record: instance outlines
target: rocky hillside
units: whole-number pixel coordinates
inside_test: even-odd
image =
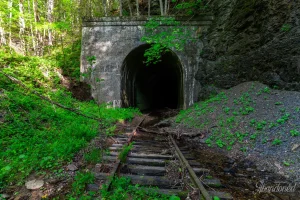
[[[174,119],[173,128],[191,138],[190,141],[200,145],[205,145],[209,147],[214,147],[217,151],[221,151],[229,157],[235,159],[241,157],[253,161],[256,165],[258,170],[269,170],[294,180],[300,176],[299,170],[300,166],[299,150],[300,142],[300,93],[291,91],[283,91],[272,89],[265,85],[257,82],[247,82],[227,90],[225,90],[214,97],[202,102],[196,104],[189,109],[181,111],[179,115]]]
[[[296,1],[284,0],[280,1],[274,0],[213,0],[208,2],[209,7],[216,17],[208,35],[204,38],[205,46],[200,56],[201,60],[196,78],[204,88],[209,85],[214,85],[220,88],[229,88],[246,81],[259,81],[270,86],[277,86],[283,89],[300,91],[300,14],[300,2]],[[201,97],[205,96],[205,89],[199,96]]]

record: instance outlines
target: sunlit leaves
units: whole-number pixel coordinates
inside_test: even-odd
[[[141,40],[151,45],[151,47],[146,50],[144,54],[146,61],[145,60],[146,65],[159,63],[161,56],[166,52],[170,50],[175,50],[182,51],[188,39],[190,39],[190,33],[185,28],[181,26],[180,22],[175,20],[175,18],[171,17],[158,17],[156,18],[150,18],[145,25],[145,36],[143,36]]]

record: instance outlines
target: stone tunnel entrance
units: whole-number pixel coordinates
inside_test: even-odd
[[[183,107],[183,80],[182,67],[178,57],[174,52],[170,51],[163,55],[159,63],[146,66],[144,54],[145,50],[151,46],[147,44],[143,44],[131,51],[124,60],[121,70],[121,99],[123,107],[138,107],[141,111],[165,108],[170,108],[174,109]]]

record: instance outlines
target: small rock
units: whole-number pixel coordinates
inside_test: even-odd
[[[300,145],[300,144],[293,144],[292,149],[290,150],[295,151]]]
[[[246,171],[250,172],[254,172],[255,170],[252,168],[247,168]]]
[[[100,172],[102,168],[102,164],[96,164],[95,166],[95,170],[96,172]]]
[[[87,191],[97,191],[95,192],[99,191],[100,187],[99,189],[99,185],[95,184],[88,184],[87,187]]]
[[[67,167],[68,170],[71,171],[75,171],[79,169],[73,164],[69,164]]]
[[[34,179],[34,180],[29,181],[25,183],[26,188],[30,190],[33,190],[41,188],[44,184],[44,181],[42,180],[38,180]]]

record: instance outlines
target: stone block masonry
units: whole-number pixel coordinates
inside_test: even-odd
[[[89,19],[85,19],[83,23],[82,34],[81,73],[87,73],[88,75],[81,78],[81,80],[91,85],[91,89],[92,97],[100,103],[114,103],[114,105],[127,106],[137,106],[142,104],[145,109],[149,109],[155,101],[147,102],[150,97],[150,93],[142,90],[143,80],[137,81],[137,77],[141,76],[150,81],[151,77],[146,77],[147,72],[139,72],[143,67],[143,53],[147,47],[140,41],[144,33],[143,25],[147,22],[147,17],[136,17],[132,18],[126,17],[104,17],[106,18]],[[196,42],[188,42],[183,51],[178,51],[171,49],[172,55],[166,56],[163,68],[169,65],[170,75],[173,69],[177,70],[172,80],[177,80],[176,86],[181,91],[177,91],[178,95],[177,108],[186,108],[192,105],[197,99],[197,95],[200,88],[198,81],[195,80],[195,76],[198,70],[200,56],[203,46],[203,42],[199,37],[199,30],[201,30],[201,35],[205,34],[213,19],[212,15],[204,15],[188,21],[184,18],[176,19],[182,22],[183,26],[192,33],[191,38],[197,39]],[[154,80],[154,84],[160,82],[155,78],[159,72],[149,72]],[[92,56],[95,56],[95,63],[91,66],[87,59]],[[168,77],[166,70],[164,76]],[[152,89],[147,86],[147,91]],[[117,104],[113,102],[122,102]],[[135,65],[139,65],[138,69]]]

